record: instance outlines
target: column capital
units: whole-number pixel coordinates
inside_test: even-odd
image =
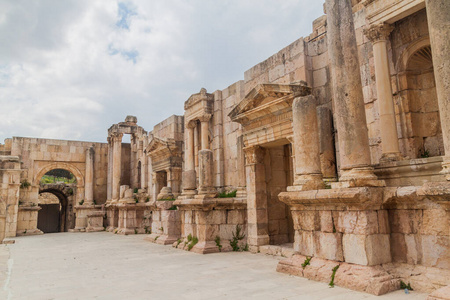
[[[121,142],[123,137],[123,133],[112,133],[110,136],[111,140],[114,142],[119,141]]]
[[[264,160],[265,149],[259,146],[251,146],[243,148],[246,160],[246,164],[248,165],[257,164],[262,164]]]
[[[190,121],[186,123],[186,128],[190,129],[194,129],[195,128],[197,124],[196,124],[195,120],[190,120]]]
[[[363,31],[364,35],[373,43],[388,40],[390,34],[394,28],[395,27],[391,25],[386,23],[383,23],[379,24],[371,25]]]
[[[198,118],[200,122],[209,122],[210,118],[211,120],[212,114],[204,114]]]

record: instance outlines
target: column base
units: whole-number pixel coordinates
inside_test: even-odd
[[[41,230],[37,229],[30,229],[32,230],[26,229],[28,230],[21,231],[17,231],[16,236],[22,236],[39,235],[44,234]]]
[[[313,280],[330,283],[331,282],[334,268],[338,267],[334,274],[334,284],[342,287],[375,295],[382,295],[400,289],[400,280],[395,278],[387,273],[381,266],[364,266],[317,258],[313,257],[307,266],[303,267],[302,264],[306,261],[307,257],[302,255],[295,255],[291,258],[278,262],[277,271],[283,273],[307,278]]]
[[[296,178],[292,186],[287,187],[287,191],[301,191],[314,190],[321,189],[325,188],[325,184],[324,184],[322,175],[320,174],[310,174],[306,175],[301,175]]]
[[[443,174],[445,176],[446,180],[450,181],[450,157],[446,157],[448,156],[444,157],[443,158],[442,169],[441,174]]]
[[[396,152],[394,153],[383,153],[380,159],[380,163],[385,163],[390,162],[403,160],[404,158],[400,152]]]
[[[366,187],[382,187],[386,186],[385,180],[378,180],[377,176],[374,173],[374,169],[371,167],[357,167],[347,170],[343,170],[338,182],[331,183],[331,187],[334,189],[339,188]]]
[[[200,254],[204,254],[217,253],[219,252],[219,248],[218,247],[214,241],[203,241],[205,242],[200,242],[195,245],[191,250],[191,252],[194,252]]]

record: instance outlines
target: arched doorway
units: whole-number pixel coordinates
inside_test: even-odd
[[[73,211],[73,200],[76,193],[76,188],[77,184],[75,176],[69,171],[62,169],[53,169],[44,174],[40,180],[38,204],[41,209],[38,213],[38,221],[37,227],[45,233],[60,232],[65,232],[74,227],[75,218]]]

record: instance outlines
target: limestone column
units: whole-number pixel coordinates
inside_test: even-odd
[[[119,133],[113,136],[113,165],[112,188],[112,199],[115,200],[119,200],[120,193],[120,189],[121,167],[121,145],[123,134]]]
[[[336,163],[335,142],[334,137],[333,118],[331,110],[325,106],[321,106],[316,108],[317,114],[319,131],[320,151],[321,170],[324,178],[329,181],[337,181]]]
[[[319,135],[316,110],[316,101],[314,95],[309,95],[302,97],[298,97],[294,99],[292,110],[293,116],[293,131],[295,160],[294,169],[294,190],[307,190],[324,188],[321,170],[320,156]],[[291,186],[289,190],[293,190]]]
[[[107,201],[110,201],[112,198],[112,174],[113,156],[113,148],[112,141],[110,137],[108,137],[108,155],[107,174]]]
[[[183,194],[195,194],[196,186],[196,174],[195,169],[194,138],[195,122],[192,121],[186,124],[186,128],[187,138],[185,148],[185,168],[183,184]]]
[[[250,250],[255,251],[258,246],[269,244],[270,239],[268,233],[268,209],[266,189],[266,183],[264,159],[265,149],[258,146],[245,147],[244,149],[246,164],[247,196],[248,231],[248,242],[252,249]]]
[[[446,0],[426,0],[426,7],[432,54],[433,65],[436,84],[436,90],[438,99],[439,109],[445,153],[443,165],[443,172],[446,176],[447,180],[450,180],[450,38],[450,1]]]
[[[85,161],[86,166],[85,177],[85,202],[83,202],[87,205],[92,205],[94,204],[93,199],[94,201],[94,160],[95,152],[93,147],[89,147],[86,151],[86,163]]]
[[[206,114],[200,118],[201,126],[201,150],[204,150],[209,149],[209,138],[208,140],[209,132],[209,120],[211,119],[211,115],[210,114]]]
[[[336,114],[336,122],[339,140],[340,164],[341,174],[340,181],[345,182],[349,185],[358,186],[378,186],[382,183],[376,180],[371,163],[368,134],[363,97],[360,71],[351,4],[351,0],[326,0],[327,22],[328,26],[327,31],[328,47],[331,66],[334,106]]]
[[[390,34],[393,29],[393,26],[388,24],[380,24],[378,25],[373,25],[364,31],[364,33],[373,44],[373,49],[375,73],[378,102],[380,117],[380,130],[382,150],[382,154],[381,161],[393,161],[401,159],[398,137],[391,83],[387,47],[387,42]]]
[[[212,174],[213,174],[213,152],[208,149],[204,150],[200,150],[199,153],[199,194],[206,195],[212,197],[216,197],[216,191],[214,187],[214,182]]]

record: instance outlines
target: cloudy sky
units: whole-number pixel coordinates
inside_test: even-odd
[[[114,123],[123,121],[126,115],[137,115],[139,124],[149,131],[158,123],[173,114],[183,114],[183,102],[204,87],[210,92],[224,88],[243,78],[245,71],[278,51],[300,37],[309,35],[312,29],[312,21],[323,14],[322,0],[142,0],[121,1],[107,0],[0,0],[0,144],[7,137],[21,136],[106,142],[107,129]]]

